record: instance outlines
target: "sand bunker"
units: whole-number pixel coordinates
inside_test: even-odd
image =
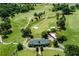
[[[38,27],[36,26],[33,27],[34,29],[38,29]]]

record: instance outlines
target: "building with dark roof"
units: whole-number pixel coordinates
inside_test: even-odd
[[[49,45],[49,40],[47,39],[32,39],[28,44],[29,48],[30,47],[42,46],[45,47]]]

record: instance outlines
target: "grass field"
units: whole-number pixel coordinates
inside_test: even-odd
[[[9,44],[5,45],[6,44],[2,45],[4,44],[0,44],[0,56],[10,56],[14,54],[12,53],[16,50],[17,46],[13,44]]]

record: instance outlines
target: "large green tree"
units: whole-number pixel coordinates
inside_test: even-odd
[[[65,18],[64,20],[62,16],[58,21],[57,19],[56,25],[57,23],[57,27],[61,30],[66,30],[65,25]]]
[[[19,51],[23,50],[23,46],[20,42],[17,46],[17,50]]]
[[[3,22],[5,23],[1,23],[0,26],[0,34],[4,35],[2,36],[5,37],[7,36],[5,35],[12,33],[11,26],[11,24],[7,22]]]
[[[66,44],[65,49],[64,51],[66,56],[79,56],[79,46],[73,45],[67,45]]]
[[[32,33],[30,28],[25,28],[27,29],[23,29],[21,30],[23,38],[24,37],[31,37],[31,33]]]
[[[48,35],[47,31],[43,31],[41,35],[42,37],[43,38],[48,39]]]

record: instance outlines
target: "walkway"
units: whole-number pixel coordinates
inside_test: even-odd
[[[30,22],[32,18],[33,17],[29,17],[29,20],[27,24],[24,28],[24,29],[27,28],[30,23]]]
[[[39,49],[38,48],[39,52],[38,50],[38,55],[41,56],[41,52],[40,47],[38,47]]]
[[[0,43],[4,42],[2,40],[1,34],[0,36]]]

